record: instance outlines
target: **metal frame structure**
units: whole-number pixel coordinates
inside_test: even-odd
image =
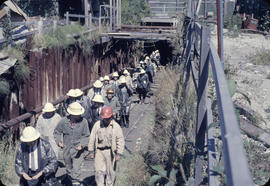
[[[234,108],[221,61],[219,57],[216,49],[210,39],[210,28],[207,26],[202,26],[196,21],[195,10],[193,2],[190,2],[189,9],[185,18],[185,32],[187,36],[183,56],[185,60],[186,72],[186,76],[189,80],[190,73],[191,71],[198,99],[197,110],[196,139],[195,144],[196,148],[195,181],[194,185],[196,186],[202,183],[204,175],[204,154],[208,154],[208,183],[210,186],[214,186],[218,185],[217,175],[214,170],[217,164],[216,159],[215,141],[213,128],[208,128],[213,121],[211,106],[211,102],[208,98],[208,88],[209,66],[211,66],[213,77],[215,83],[218,107],[218,111],[222,142],[226,179],[226,184],[238,186],[242,185],[249,186],[253,185],[252,177],[249,168],[248,163],[243,144],[239,127],[234,110]],[[198,61],[199,70],[197,72],[195,66],[195,61]],[[201,47],[197,47],[199,43]],[[207,145],[207,153],[205,148]]]

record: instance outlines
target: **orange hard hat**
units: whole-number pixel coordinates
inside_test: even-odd
[[[101,115],[103,119],[111,118],[113,114],[113,112],[111,108],[112,107],[106,106],[105,106],[102,108]]]

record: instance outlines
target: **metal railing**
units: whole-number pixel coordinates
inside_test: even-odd
[[[196,148],[195,181],[194,185],[200,185],[203,180],[204,174],[203,168],[205,162],[204,157],[205,152],[208,156],[208,184],[216,186],[218,183],[217,175],[214,170],[217,165],[215,144],[216,146],[216,140],[214,137],[215,131],[213,127],[209,127],[213,120],[211,106],[211,102],[208,97],[208,89],[209,67],[211,64],[211,68],[215,85],[217,98],[219,123],[220,125],[223,150],[222,154],[224,158],[224,163],[226,181],[226,185],[249,186],[253,185],[252,178],[243,144],[239,127],[234,110],[234,108],[222,65],[216,49],[210,39],[210,30],[209,26],[201,26],[196,20],[193,15],[195,9],[191,5],[188,14],[185,19],[185,26],[186,40],[184,50],[182,55],[185,60],[186,70],[186,79],[189,79],[191,71],[198,99],[197,106],[196,138],[195,143]],[[195,69],[196,62],[200,70]],[[207,144],[207,152],[204,150]]]

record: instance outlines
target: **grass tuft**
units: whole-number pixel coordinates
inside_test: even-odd
[[[0,155],[0,179],[3,183],[5,185],[19,185],[19,178],[15,172],[15,164],[16,152],[17,146],[15,145],[6,145],[8,144],[4,141],[0,141],[0,150],[1,148]]]
[[[256,50],[255,54],[252,56],[251,57],[252,60],[254,65],[270,65],[270,50],[265,48],[261,48],[261,49]]]
[[[136,152],[136,153],[124,155],[123,159],[119,162],[118,167],[116,180],[115,185],[118,186],[127,186],[132,185],[137,186],[142,185],[146,185],[147,181],[148,179],[149,181],[150,174],[148,173],[147,166],[145,162],[144,157],[138,152]]]

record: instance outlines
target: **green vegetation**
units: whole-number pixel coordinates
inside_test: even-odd
[[[19,0],[15,0],[15,1],[17,4],[29,17],[36,16],[48,17],[53,16],[57,14],[56,1],[49,1],[39,0],[31,1]]]
[[[87,32],[88,28],[87,27],[76,24],[72,24],[70,25],[62,26],[58,26],[55,30],[51,29],[47,32],[43,34],[39,35],[35,35],[33,42],[33,48],[56,48],[60,46],[64,49],[69,49],[70,45],[77,44],[81,46],[83,50],[83,53],[87,54],[92,53],[92,48],[95,44],[97,42],[98,34],[95,32]]]
[[[183,38],[183,34],[182,30],[184,18],[184,14],[180,14],[179,16],[178,14],[178,19],[179,21],[176,27],[176,34],[174,38],[172,39],[170,44],[173,48],[173,56],[175,57],[179,56],[183,46],[182,39],[180,38]]]
[[[253,64],[256,65],[270,65],[270,50],[265,48],[260,48],[262,49],[257,49],[254,55],[251,56],[251,61],[253,61]]]
[[[257,142],[247,137],[245,138],[244,139],[244,146],[247,153],[248,162],[251,169],[250,169],[252,174],[254,183],[257,185],[263,185],[268,181],[269,177],[270,168],[269,161],[269,155],[270,153],[265,146],[261,145],[260,142]]]
[[[267,10],[266,14],[259,19],[258,28],[259,30],[266,31],[268,32],[270,28],[270,12],[268,11]]]
[[[229,32],[228,33],[229,36],[234,37],[238,37],[240,32],[240,30],[242,26],[242,20],[239,14],[235,14],[237,15],[233,15],[230,17],[226,17],[224,21],[224,28],[227,28]]]
[[[18,46],[14,45],[11,49],[6,48],[1,52],[8,54],[8,57],[9,55],[11,59],[15,59],[17,60],[15,64],[10,70],[11,77],[8,79],[7,79],[3,76],[0,80],[0,97],[2,98],[9,94],[12,89],[14,88],[15,84],[19,85],[23,83],[29,79],[30,78],[31,70],[29,66],[27,64],[24,58],[25,58],[25,54],[24,53],[25,47],[23,46]]]
[[[0,97],[3,97],[9,94],[10,90],[10,86],[8,82],[9,81],[4,80],[6,79],[1,79],[0,82]]]
[[[5,185],[19,185],[19,177],[16,175],[15,170],[15,161],[17,145],[12,145],[10,141],[11,141],[12,135],[9,134],[12,132],[8,131],[4,138],[0,140],[0,150],[1,148],[0,155],[0,179],[3,183]]]
[[[184,70],[181,68],[177,68],[175,66],[166,68],[162,73],[159,84],[163,87],[156,92],[156,119],[148,151],[147,163],[153,170],[153,166],[159,166],[161,169],[151,171],[152,175],[151,179],[156,181],[161,184],[171,184],[175,181],[176,183],[181,185],[189,183],[194,174],[193,170],[195,149],[193,148],[195,137],[196,111],[196,98],[194,88],[191,83],[188,90],[186,88],[183,81],[179,75]],[[178,175],[176,180],[174,180],[174,174]]]
[[[119,167],[117,171],[118,171],[115,184],[117,186],[121,186],[125,185],[128,186],[132,185],[136,186],[143,185],[147,185],[147,180],[149,180],[150,176],[149,172],[148,171],[148,167],[146,163],[145,164],[144,154],[140,152],[134,152],[136,153],[128,154],[124,154],[124,155],[123,159],[119,162],[118,168]]]
[[[136,25],[140,24],[142,18],[150,15],[150,8],[147,3],[146,0],[122,0],[122,24],[129,24]]]

